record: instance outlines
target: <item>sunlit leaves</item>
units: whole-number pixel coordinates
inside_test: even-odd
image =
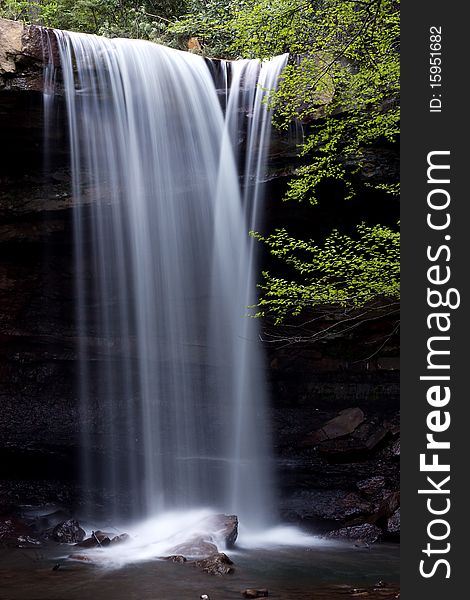
[[[290,236],[285,229],[278,229],[271,235],[265,237],[257,233],[251,233],[255,238],[267,245],[271,254],[291,267],[292,280],[274,276],[267,272],[263,272],[263,281],[260,285],[262,295],[256,307],[256,316],[272,316],[278,324],[288,315],[298,316],[306,309],[329,305],[345,307],[361,307],[379,297],[390,300],[399,298],[399,282],[400,264],[399,233],[388,228],[378,225],[372,227],[362,224],[357,227],[357,234],[353,236],[344,235],[335,229],[320,246],[313,241],[298,240]]]

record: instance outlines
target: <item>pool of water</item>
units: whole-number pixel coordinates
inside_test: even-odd
[[[241,591],[247,588],[268,588],[270,598],[289,600],[328,600],[361,597],[371,600],[397,598],[399,575],[399,547],[395,545],[378,545],[367,548],[357,548],[350,544],[335,543],[298,547],[272,547],[268,549],[245,548],[227,552],[234,562],[235,573],[221,577],[205,574],[189,563],[178,564],[157,560],[150,560],[126,564],[119,568],[102,565],[84,564],[62,559],[72,548],[55,544],[42,546],[39,550],[0,548],[0,600],[198,600],[201,594],[207,594],[211,600],[231,600],[242,598]],[[388,582],[392,587],[372,589],[378,581]],[[62,566],[54,571],[53,566],[59,562]]]

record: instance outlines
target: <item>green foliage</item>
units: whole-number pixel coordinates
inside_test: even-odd
[[[364,150],[378,144],[391,144],[396,142],[399,131],[399,58],[397,43],[399,32],[399,15],[397,3],[377,0],[368,2],[322,2],[312,18],[310,45],[303,49],[304,55],[298,64],[290,65],[285,70],[279,92],[270,100],[276,109],[276,119],[279,126],[285,129],[294,118],[310,124],[308,136],[302,149],[302,154],[309,158],[307,165],[299,170],[298,177],[290,183],[287,199],[306,200],[316,204],[318,186],[323,180],[332,179],[344,182],[345,199],[352,197],[356,191],[356,181],[364,165]],[[398,183],[379,181],[380,186]]]
[[[208,56],[227,58],[233,57],[231,44],[234,36],[232,18],[234,7],[239,5],[237,0],[188,0],[187,13],[182,15],[168,27],[168,34],[185,39],[192,37],[197,37],[203,48],[204,54]]]
[[[347,308],[359,308],[378,298],[390,300],[399,298],[399,277],[400,267],[399,234],[388,228],[378,225],[371,227],[362,224],[357,226],[357,236],[353,237],[341,234],[335,229],[320,247],[313,242],[294,239],[283,229],[277,229],[274,234],[264,237],[257,233],[251,233],[254,237],[267,245],[271,254],[280,259],[292,269],[296,279],[290,280],[274,276],[267,272],[263,273],[264,281],[260,286],[263,294],[257,306],[256,316],[269,316],[274,318],[276,323],[280,323],[289,315],[297,316],[307,309],[312,309],[321,306],[337,306]]]
[[[298,54],[298,60],[292,61],[284,71],[279,89],[269,100],[275,111],[275,124],[285,130],[294,119],[306,124],[307,135],[300,152],[305,162],[288,184],[285,200],[318,202],[321,185],[332,180],[340,183],[334,191],[342,189],[344,199],[348,200],[370,187],[395,198],[399,192],[399,181],[363,177],[369,158],[376,148],[396,145],[399,132],[399,3],[391,0],[340,1],[330,0],[307,2],[295,0],[252,0],[236,13],[237,34],[232,45],[233,50],[245,56],[270,56],[287,50]],[[260,286],[261,297],[256,308],[256,316],[270,316],[278,325],[288,317],[330,308],[330,314],[363,314],[358,308],[380,304],[386,307],[399,298],[399,233],[378,224],[370,226],[357,225],[357,237],[349,237],[334,230],[327,238],[323,246],[295,239],[282,229],[267,237],[252,234],[268,246],[270,252],[288,266],[292,279],[265,272]]]
[[[0,16],[17,20],[22,20],[27,23],[62,29],[105,35],[109,37],[128,37],[146,39],[170,44],[176,40],[174,35],[167,35],[166,31],[169,24],[180,14],[186,11],[186,0],[38,0],[34,1],[14,0],[0,0]]]
[[[286,198],[299,201],[305,199],[315,205],[319,183],[331,179],[343,182],[345,199],[351,198],[357,191],[357,181],[365,162],[364,149],[379,144],[392,144],[396,142],[399,130],[399,51],[399,2],[395,0],[227,0],[193,0],[188,4],[189,12],[167,28],[169,33],[199,37],[206,54],[236,58],[266,58],[286,52],[298,57],[284,70],[278,92],[271,95],[270,102],[275,110],[275,124],[285,130],[294,119],[309,125],[308,135],[301,151],[307,162],[291,182]],[[396,181],[368,182],[382,190],[385,185],[389,192],[398,190]]]

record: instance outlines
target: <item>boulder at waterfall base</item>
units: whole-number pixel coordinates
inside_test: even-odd
[[[188,540],[170,549],[171,555],[181,555],[187,557],[207,557],[215,554],[218,550],[217,546],[212,542],[212,538],[208,539],[202,536],[194,536]]]
[[[74,519],[70,519],[57,525],[53,530],[51,535],[52,539],[58,542],[63,543],[75,543],[83,541],[85,537],[86,533],[80,526],[78,521]]]
[[[227,548],[233,548],[238,536],[238,517],[234,515],[216,514],[209,517],[203,521],[202,526],[210,532],[214,540],[222,544]]]
[[[212,575],[225,575],[234,573],[233,562],[225,553],[216,553],[204,559],[196,561],[192,564],[205,572]]]

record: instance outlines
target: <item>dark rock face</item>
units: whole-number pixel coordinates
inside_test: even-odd
[[[58,542],[63,543],[74,543],[81,542],[85,537],[85,532],[80,526],[77,520],[74,519],[70,519],[57,525],[53,530],[51,535],[52,539]]]
[[[400,491],[396,491],[388,494],[385,492],[383,500],[380,504],[378,515],[380,517],[388,518],[393,515],[400,505]]]
[[[345,490],[316,490],[312,491],[304,491],[298,492],[290,502],[297,514],[302,516],[304,520],[321,520],[345,523],[349,520],[365,517],[373,511],[373,505],[369,502],[361,498],[357,493]]]
[[[371,478],[361,481],[357,483],[357,487],[362,495],[368,498],[373,498],[377,496],[385,487],[385,478],[382,476],[376,476]]]
[[[397,509],[393,515],[388,519],[387,524],[387,531],[391,536],[396,537],[400,537],[400,509]]]
[[[232,574],[234,571],[233,562],[225,553],[216,553],[204,559],[196,561],[192,564],[210,575],[219,575],[217,576]]]
[[[394,450],[399,439],[399,362],[390,355],[363,362],[348,359],[358,355],[358,348],[372,346],[377,335],[382,340],[382,329],[388,327],[385,322],[372,329],[367,328],[355,334],[354,340],[334,340],[313,346],[295,346],[278,349],[268,346],[270,360],[270,382],[274,401],[272,409],[275,445],[281,490],[281,515],[286,521],[300,522],[318,534],[336,528],[376,522],[379,509],[384,497],[399,489],[399,458]],[[357,408],[362,411],[363,419],[342,436],[313,443],[310,436],[343,414],[361,416]],[[383,518],[377,525],[385,529]]]
[[[28,91],[43,91],[43,83],[42,68],[44,59],[49,59],[46,41],[46,31],[39,27],[25,25],[19,21],[13,21],[0,18],[0,89]],[[58,65],[58,51],[55,37],[51,35],[52,55],[51,59]]]
[[[350,540],[370,544],[374,543],[381,539],[382,532],[380,528],[374,525],[368,524],[364,524],[358,526],[342,528],[342,529],[335,530],[324,536],[328,539],[345,540]]]

